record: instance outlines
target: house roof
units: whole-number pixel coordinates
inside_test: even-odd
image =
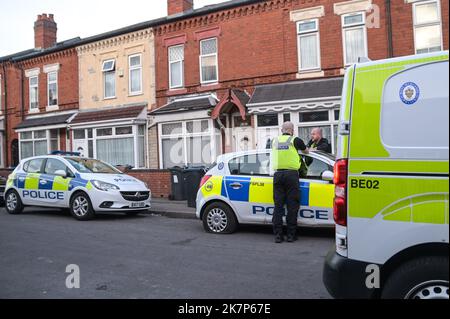
[[[209,109],[217,105],[217,100],[210,95],[206,95],[208,96],[189,97],[177,99],[155,110],[150,112],[151,115],[157,115],[170,113],[190,111]]]
[[[152,27],[154,27],[181,20],[203,15],[218,11],[249,4],[261,2],[266,0],[233,0],[206,6],[197,9],[189,10],[179,14],[168,16],[147,21],[135,24],[121,28],[96,35],[82,39],[78,38],[71,39],[58,43],[54,46],[46,49],[32,49],[16,53],[6,56],[0,58],[0,63],[10,60],[15,61],[20,61],[52,53],[79,46],[124,34],[133,32]]]
[[[75,113],[65,113],[67,114],[62,114],[51,116],[44,116],[26,119],[17,126],[16,125],[15,129],[21,129],[37,127],[50,126],[56,125],[67,124],[70,119]]]
[[[275,102],[294,101],[330,97],[340,97],[342,93],[343,83],[343,78],[339,78],[333,78],[327,79],[290,82],[260,86],[256,87],[255,91],[247,106],[252,107],[253,104],[273,103]]]
[[[136,105],[134,106],[116,107],[108,109],[97,110],[87,111],[83,111],[79,112],[76,116],[71,122],[71,124],[75,124],[95,122],[102,121],[123,119],[134,118],[138,118],[141,113],[147,108],[147,105]]]

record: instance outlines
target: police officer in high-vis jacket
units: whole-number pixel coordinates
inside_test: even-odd
[[[274,178],[274,196],[275,208],[273,216],[273,225],[275,236],[275,242],[280,243],[284,242],[283,227],[284,206],[287,205],[287,242],[293,242],[296,240],[297,220],[300,204],[299,170],[301,165],[299,151],[301,151],[305,154],[309,153],[308,149],[301,139],[293,136],[294,132],[294,125],[290,122],[285,122],[282,127],[282,135],[274,139],[272,145],[272,165],[275,173]]]

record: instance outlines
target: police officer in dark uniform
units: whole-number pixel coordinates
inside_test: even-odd
[[[275,172],[274,179],[274,196],[275,208],[273,216],[273,225],[276,243],[280,243],[284,242],[283,227],[284,206],[287,205],[287,241],[292,242],[296,241],[297,221],[300,204],[300,192],[299,179],[300,159],[299,150],[306,154],[310,153],[301,139],[293,136],[294,132],[294,125],[290,122],[285,122],[282,127],[282,135],[274,139],[272,146],[272,165]]]

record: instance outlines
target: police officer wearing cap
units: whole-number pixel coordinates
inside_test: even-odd
[[[284,206],[287,205],[287,214],[286,218],[287,224],[287,241],[292,242],[296,241],[297,221],[300,204],[299,170],[301,165],[299,151],[308,154],[309,152],[303,141],[299,138],[294,136],[294,125],[290,122],[285,122],[282,127],[282,135],[274,139],[272,145],[272,165],[274,172],[274,195],[275,208],[273,216],[273,226],[275,237],[275,242],[280,243],[284,242],[283,227]]]

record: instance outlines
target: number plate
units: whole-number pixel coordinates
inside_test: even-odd
[[[131,202],[131,207],[134,208],[141,208],[145,207],[145,202],[133,202],[132,204]]]

